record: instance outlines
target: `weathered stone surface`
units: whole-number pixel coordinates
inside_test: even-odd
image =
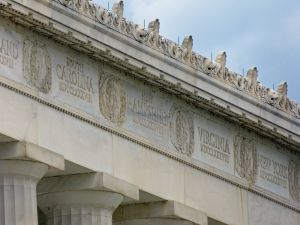
[[[1,74],[8,79],[26,86],[21,88],[34,94],[37,90],[45,100],[82,116],[82,118],[87,118],[97,124],[102,124],[135,139],[139,143],[144,143],[175,155],[189,162],[199,162],[207,164],[221,171],[228,173],[228,180],[236,176],[246,180],[250,186],[262,188],[283,197],[288,198],[296,195],[289,193],[289,179],[286,173],[289,161],[295,158],[288,153],[274,161],[274,167],[269,168],[269,173],[260,169],[259,159],[260,151],[264,151],[273,156],[278,148],[263,141],[259,145],[255,140],[264,140],[252,133],[247,133],[245,129],[238,128],[234,125],[208,114],[206,111],[191,106],[156,88],[132,79],[128,79],[128,73],[112,67],[105,63],[100,63],[84,55],[79,57],[74,50],[67,49],[24,29],[8,23],[2,34],[3,38],[11,41],[11,57],[14,63],[13,68],[2,66]],[[110,151],[115,147],[109,142],[110,137],[102,133],[102,140],[108,143],[103,147],[94,134],[90,134],[94,129],[90,125],[82,126],[80,122],[64,123],[70,119],[65,118],[63,123],[53,123],[56,119],[55,113],[46,113],[41,109],[31,111],[38,116],[33,121],[39,125],[39,143],[43,143],[50,149],[63,149],[57,152],[72,161],[84,163],[82,165],[89,167],[91,159],[86,155],[85,164],[83,159],[72,155],[73,144],[66,142],[67,139],[80,141],[85,135],[91,146],[98,146],[105,155],[107,167],[103,170],[108,173],[113,171],[111,164],[113,155]],[[59,139],[53,142],[46,137],[50,134],[55,135],[57,130],[70,130],[80,126],[82,131],[78,138],[67,133],[59,137],[61,143],[55,144]],[[45,72],[32,72],[39,63],[35,57],[32,62],[23,59],[30,57],[23,54],[25,50],[40,54],[41,64],[37,67]],[[254,67],[248,74],[248,79],[255,83],[256,71]],[[29,77],[36,77],[44,75],[40,83],[28,82]],[[191,38],[189,37],[185,40],[184,45],[187,51],[191,51]],[[284,170],[278,177],[270,170],[275,170],[277,165]],[[28,136],[28,141],[34,143],[38,141],[33,133]],[[51,82],[45,82],[47,76],[51,76]],[[18,64],[24,70],[18,71]],[[80,145],[88,147],[87,142]],[[40,84],[47,85],[43,88]],[[7,30],[13,30],[13,34]],[[276,183],[282,183],[279,187]],[[222,53],[217,61],[221,59]]]
[[[298,104],[287,98],[287,83],[282,83],[277,91],[267,89],[257,81],[258,72],[256,67],[250,67],[245,78],[226,69],[226,53],[220,53],[214,63],[192,52],[193,41],[191,36],[186,37],[181,46],[159,36],[159,20],[151,21],[148,31],[123,19],[123,1],[116,3],[112,13],[87,1],[29,1],[0,1],[0,14],[12,16],[0,19],[0,142],[13,142],[0,145],[0,159],[37,160],[57,169],[64,169],[64,159],[77,170],[66,166],[64,171],[51,170],[47,175],[56,176],[43,179],[38,188],[45,197],[42,204],[44,213],[50,203],[52,209],[48,216],[52,222],[63,216],[69,224],[71,219],[78,222],[88,214],[87,224],[94,219],[100,223],[111,223],[111,219],[105,221],[105,216],[111,217],[111,212],[105,214],[102,209],[82,205],[74,208],[71,204],[78,203],[85,195],[91,201],[101,197],[103,191],[117,193],[115,209],[120,202],[140,204],[139,193],[149,193],[146,202],[168,200],[204,212],[210,219],[208,225],[222,224],[287,224],[277,216],[291,216],[289,224],[299,224],[299,149],[300,144]],[[189,221],[159,219],[153,220],[142,218],[125,222],[132,225],[141,223],[152,224],[172,223],[191,225]],[[71,193],[64,199],[61,191],[75,190],[78,195]],[[65,200],[70,204],[55,211],[55,205],[61,204]],[[84,193],[86,189],[97,192],[91,195]],[[185,217],[182,207],[178,213]],[[78,172],[86,174],[69,175]]]

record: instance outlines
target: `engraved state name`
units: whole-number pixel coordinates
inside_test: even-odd
[[[59,64],[57,64],[56,68],[57,76],[60,81],[59,84],[59,88],[60,90],[80,99],[86,101],[90,103],[92,102],[92,96],[93,92],[92,79],[90,76],[86,76],[84,73],[84,65],[76,60],[73,59],[69,57],[66,58],[66,63],[65,65]]]
[[[284,165],[280,163],[261,154],[258,154],[258,165],[260,169],[259,175],[262,179],[286,189],[288,186],[288,166]]]
[[[19,51],[18,46],[15,42],[5,39],[1,38],[3,39],[0,39],[0,64],[9,68],[13,69],[14,67],[14,61],[18,59],[19,55]]]
[[[136,98],[131,96],[127,96],[127,107],[133,114],[133,122],[137,124],[153,131],[157,134],[161,136],[162,136],[167,133],[168,129],[169,122],[168,120],[169,116],[168,113],[153,105],[152,100],[150,99],[145,98],[144,94],[143,93],[141,98]]]
[[[200,151],[216,159],[229,163],[229,159],[230,153],[228,140],[229,139],[222,136],[220,136],[212,132],[200,127],[198,127],[200,140]]]

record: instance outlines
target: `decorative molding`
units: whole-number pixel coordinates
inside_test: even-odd
[[[174,104],[171,108],[170,111],[170,138],[172,143],[178,152],[179,152],[185,155],[190,156],[193,154],[194,150],[194,130],[193,119],[192,115],[189,114],[188,111],[183,108],[179,106]]]
[[[241,178],[244,178],[249,182],[250,186],[254,184],[256,180],[257,170],[258,165],[257,164],[257,154],[256,147],[254,141],[246,137],[239,134],[235,136],[234,141],[234,160],[235,170]]]
[[[99,83],[99,107],[102,114],[105,118],[113,123],[118,124],[116,125],[121,126],[125,120],[126,116],[126,96],[125,91],[120,79],[117,78],[112,75],[108,74],[103,74],[100,76]]]
[[[249,81],[248,77],[244,77],[232,71],[225,67],[226,63],[226,52],[221,52],[223,56],[219,54],[214,62],[192,51],[192,37],[190,36],[180,45],[159,35],[159,21],[157,20],[150,22],[147,30],[132,22],[126,20],[123,16],[124,5],[122,0],[114,4],[112,12],[109,11],[98,5],[93,3],[88,0],[53,0],[73,10],[119,32],[148,46],[149,47],[159,51],[163,54],[175,59],[190,66],[195,69],[200,71],[209,76],[219,80],[228,85],[243,92],[253,96],[265,103],[273,106],[299,119],[300,119],[300,104],[290,99],[286,96],[282,96],[279,92],[265,87],[256,80]]]
[[[24,40],[23,59],[23,75],[26,81],[29,85],[46,94],[50,91],[52,83],[51,60],[45,45],[41,42],[35,39],[28,38]]]
[[[291,160],[289,163],[289,187],[290,197],[294,200],[298,202],[300,202],[300,166],[299,162],[298,162]]]

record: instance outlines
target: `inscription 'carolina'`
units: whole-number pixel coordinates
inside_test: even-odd
[[[84,65],[73,59],[69,57],[66,58],[66,63],[65,65],[57,64],[56,68],[57,76],[60,81],[59,84],[59,90],[65,92],[82,100],[86,101],[90,103],[92,102],[92,96],[93,90],[92,83],[92,79],[90,76],[86,76],[84,73]]]

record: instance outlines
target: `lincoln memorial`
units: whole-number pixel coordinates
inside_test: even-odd
[[[213,59],[209,59],[193,51],[193,37],[187,35],[181,43],[176,43],[160,35],[160,20],[155,19],[144,27],[128,20],[123,15],[125,1],[116,1],[110,10],[87,0],[0,0],[0,225],[300,225],[300,104],[289,98],[287,82],[278,83],[274,90],[258,82],[259,68],[252,66],[242,76],[226,67],[227,52],[222,51]]]

